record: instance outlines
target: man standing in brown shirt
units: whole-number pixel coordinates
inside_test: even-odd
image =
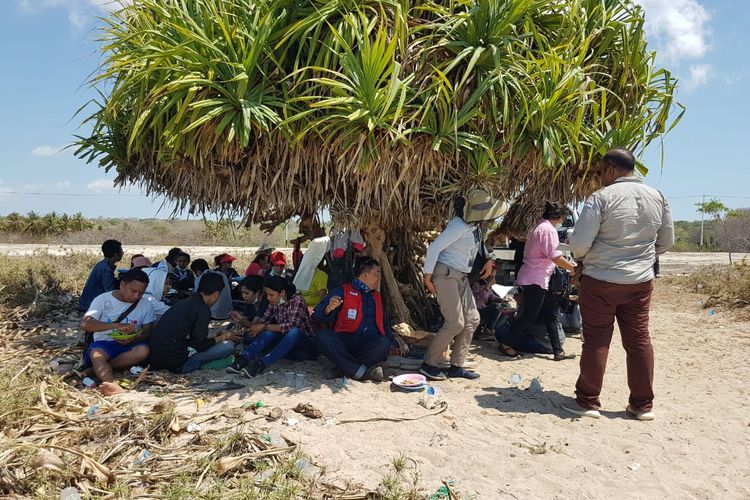
[[[580,363],[580,375],[576,384],[576,401],[563,404],[563,409],[575,415],[598,418],[601,405],[599,400],[615,319],[617,320],[626,354],[630,397],[626,412],[640,420],[652,420],[654,357],[648,329],[649,311],[654,276],[653,267],[656,257],[667,251],[674,243],[674,229],[668,202],[659,191],[646,185],[635,174],[635,158],[629,150],[615,149],[605,154],[596,173],[604,187],[592,195],[586,202],[570,239],[572,254],[584,264],[579,291],[579,300],[583,323],[583,347]]]

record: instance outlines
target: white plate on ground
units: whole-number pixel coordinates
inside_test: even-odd
[[[427,381],[426,377],[420,374],[404,374],[398,376],[393,379],[393,384],[402,389],[406,390],[410,390],[414,391],[423,389]]]

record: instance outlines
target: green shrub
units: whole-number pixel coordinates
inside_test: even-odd
[[[67,256],[58,256],[46,254],[37,254],[30,256],[0,256],[0,304],[14,307],[30,305],[38,301],[40,297],[65,294],[78,295],[82,289],[89,272],[97,260],[96,256],[85,254],[75,254]]]
[[[685,280],[688,287],[695,292],[708,295],[705,306],[710,307],[717,305],[742,306],[750,305],[750,265],[743,263],[731,266],[721,265],[710,266],[700,269],[689,276]]]

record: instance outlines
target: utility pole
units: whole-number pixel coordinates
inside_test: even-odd
[[[704,237],[704,215],[705,215],[703,211],[701,211],[701,219],[700,240],[700,249],[701,253],[703,251]],[[705,195],[706,194],[702,195],[702,202],[705,206]]]

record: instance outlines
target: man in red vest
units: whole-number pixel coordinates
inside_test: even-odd
[[[377,381],[383,381],[383,369],[377,365],[387,359],[390,348],[397,345],[394,340],[390,324],[385,320],[381,296],[377,290],[380,280],[380,265],[375,259],[368,257],[357,259],[354,268],[354,278],[351,284],[347,284],[333,289],[315,308],[313,319],[333,327],[318,332],[317,339],[320,350],[343,371],[345,375],[357,380],[366,379]]]

